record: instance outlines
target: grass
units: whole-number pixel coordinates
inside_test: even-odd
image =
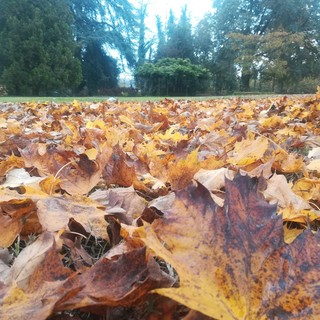
[[[45,102],[68,103],[72,102],[73,100],[77,100],[81,102],[99,102],[107,100],[109,96],[80,97],[26,97],[8,96],[0,97],[0,103],[4,103],[9,102],[13,103],[26,102],[34,102],[38,103]],[[254,99],[283,96],[278,94],[254,94],[250,95],[244,94],[239,93],[239,94],[230,95],[226,96],[192,96],[168,97],[169,99],[182,100],[189,100],[200,101],[205,100],[216,99],[235,98],[240,97]],[[115,97],[120,101],[131,101],[135,102],[152,101],[161,101],[167,97],[151,96],[145,96],[143,97]]]

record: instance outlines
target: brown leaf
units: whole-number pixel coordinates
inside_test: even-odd
[[[10,273],[10,277],[5,283],[9,283],[13,282],[16,283],[18,287],[25,290],[28,286],[30,278],[34,271],[44,259],[46,254],[52,247],[54,243],[54,238],[52,234],[48,233],[43,233],[37,240],[25,248],[21,252],[15,260],[11,268]]]
[[[24,223],[27,219],[36,209],[35,204],[32,200],[28,199],[21,200],[13,199],[8,201],[4,201],[0,203],[0,235],[1,233],[0,242],[0,247],[9,247],[13,243],[17,236],[21,231],[23,227]]]
[[[60,172],[59,177],[61,180],[60,187],[65,190],[72,195],[82,194],[86,194],[96,186],[100,180],[103,171],[106,164],[111,156],[111,150],[108,146],[104,146],[97,156],[94,161],[90,160],[86,154],[79,154],[79,160],[75,168],[73,170],[72,166],[67,166]]]
[[[257,195],[256,180],[245,176],[237,175],[233,181],[226,180],[226,195],[224,211],[216,207],[207,189],[200,185],[193,185],[176,193],[175,201],[171,209],[164,212],[164,217],[155,221],[152,225],[138,230],[145,243],[158,255],[167,261],[177,270],[180,280],[180,288],[158,289],[155,292],[171,298],[191,308],[216,319],[288,319],[315,319],[320,316],[320,308],[317,297],[320,293],[319,280],[320,257],[318,251],[320,235],[314,235],[307,230],[290,245],[284,244],[282,220],[276,213],[276,206],[268,204]]]
[[[5,286],[0,284],[0,318],[4,320],[25,320],[34,319],[45,320],[52,314],[55,306],[58,301],[62,301],[67,295],[71,296],[80,289],[71,292],[70,290],[63,291],[62,286],[66,279],[73,274],[70,270],[62,266],[52,235],[46,233],[36,241],[38,247],[39,246],[40,252],[36,253],[36,246],[34,246],[29,257],[24,256],[27,260],[26,271],[22,268],[18,278],[14,279],[19,280],[16,285],[14,282]],[[36,260],[32,261],[34,257]]]
[[[55,197],[40,199],[37,203],[38,215],[40,223],[45,230],[53,232],[58,231],[64,228],[68,225],[69,219],[73,218],[78,222],[82,224],[86,231],[96,237],[99,237],[104,239],[108,239],[107,231],[107,223],[104,218],[106,214],[105,211],[98,208],[99,204],[88,201],[87,202],[83,199]]]
[[[136,175],[135,168],[128,165],[126,161],[126,156],[125,154],[118,145],[113,147],[113,152],[109,162],[107,165],[103,174],[103,178],[104,178],[107,184],[115,184],[124,187],[129,187],[132,185],[138,189],[145,190],[145,186],[140,182],[138,180]]]
[[[41,174],[50,174],[57,178],[61,179],[60,186],[70,194],[74,195],[79,194],[87,194],[99,181],[103,170],[111,155],[111,149],[106,145],[102,145],[101,149],[96,158],[95,161],[89,160],[88,156],[84,153],[77,156],[74,152],[63,150],[60,148],[52,147],[41,144],[33,144],[21,150],[21,154],[26,164],[26,167],[36,167]]]
[[[114,188],[104,191],[99,190],[91,194],[90,198],[100,201],[106,208],[106,212],[114,215],[123,223],[132,224],[133,220],[138,218],[143,212],[147,205],[147,201],[143,198],[139,196],[132,186],[127,188]]]
[[[167,286],[172,284],[170,278],[163,273],[160,268],[152,258],[146,259],[146,248],[142,247],[123,254],[101,259],[92,267],[82,274],[75,278],[71,278],[65,285],[68,290],[72,290],[82,286],[83,288],[77,295],[57,305],[57,310],[61,310],[78,308],[104,306],[129,306],[136,302],[145,295],[152,289],[161,286]]]

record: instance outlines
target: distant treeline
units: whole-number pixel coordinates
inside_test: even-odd
[[[155,23],[156,34],[150,36],[150,28],[145,23],[148,12],[148,5],[144,3],[135,8],[129,0],[0,0],[0,94],[21,95],[102,95],[123,92],[127,94],[166,95],[226,94],[234,92],[260,92],[303,93],[314,92],[320,83],[320,52],[319,48],[320,30],[320,2],[316,0],[212,0],[212,9],[196,26],[192,27],[187,6],[183,7],[178,18],[170,11],[167,22],[157,17]],[[133,88],[129,88],[126,92],[118,88],[118,78],[124,66],[134,74]]]

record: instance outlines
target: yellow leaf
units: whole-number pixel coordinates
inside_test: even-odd
[[[182,134],[173,127],[172,127],[166,131],[165,134],[163,134],[159,133],[157,136],[160,140],[167,141],[172,141],[175,143],[176,143],[182,140],[186,140],[188,139],[188,135],[186,134],[184,135]]]
[[[106,126],[103,120],[101,119],[97,119],[92,122],[90,121],[86,123],[86,128],[88,129],[92,129],[97,128],[104,129]]]
[[[188,155],[186,159],[182,159],[176,162],[177,163],[170,164],[169,169],[169,175],[168,179],[172,186],[174,190],[180,189],[185,187],[189,184],[195,173],[199,170],[200,166],[198,159],[198,149],[196,149]]]
[[[134,122],[129,118],[124,115],[120,115],[119,118],[120,121],[125,123],[129,125],[130,126],[134,127]]]
[[[295,173],[303,169],[303,162],[302,158],[297,155],[289,153],[282,149],[278,149],[274,152],[275,160],[275,161],[273,165],[273,168],[282,173]]]
[[[83,153],[87,155],[88,159],[92,161],[96,160],[97,157],[99,153],[97,149],[95,148],[90,148],[92,149],[88,149]]]
[[[311,200],[320,200],[320,180],[315,180],[306,178],[302,178],[298,180],[294,183],[293,190],[297,195],[308,201]]]
[[[195,184],[175,193],[175,198],[169,209],[164,210],[162,218],[155,220],[152,224],[136,229],[136,233],[156,255],[162,258],[175,268],[179,276],[179,288],[157,289],[152,292],[163,295],[215,319],[239,320],[248,319],[273,319],[275,315],[288,319],[292,316],[302,319],[307,311],[309,319],[315,319],[320,310],[317,298],[318,288],[314,284],[319,282],[319,235],[315,236],[310,232],[305,232],[289,246],[283,241],[283,222],[281,217],[276,214],[276,205],[270,205],[258,196],[254,183],[250,178],[239,175],[232,181],[226,180],[226,196],[224,210],[217,208],[212,201],[209,191],[199,184]]]
[[[245,140],[236,143],[234,148],[233,155],[228,159],[228,163],[240,166],[245,166],[253,163],[261,159],[263,159],[264,155],[267,150],[269,145],[269,141],[264,137],[260,137],[253,141],[249,140]]]
[[[307,169],[311,171],[315,171],[319,173],[320,173],[320,159],[314,159],[316,160],[312,160],[307,166]]]

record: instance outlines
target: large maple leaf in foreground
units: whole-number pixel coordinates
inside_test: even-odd
[[[233,181],[226,179],[226,196],[224,209],[217,207],[213,201],[208,190],[199,183],[195,183],[187,188],[176,193],[176,197],[171,209],[163,212],[163,218],[157,220],[151,225],[147,225],[138,229],[140,236],[151,249],[174,267],[180,278],[180,288],[158,289],[154,292],[164,295],[216,319],[320,319],[320,299],[320,257],[319,253],[320,239],[319,233],[315,235],[307,230],[290,245],[286,244],[283,239],[282,217],[276,214],[276,206],[269,204],[258,195],[258,180],[237,174]]]

